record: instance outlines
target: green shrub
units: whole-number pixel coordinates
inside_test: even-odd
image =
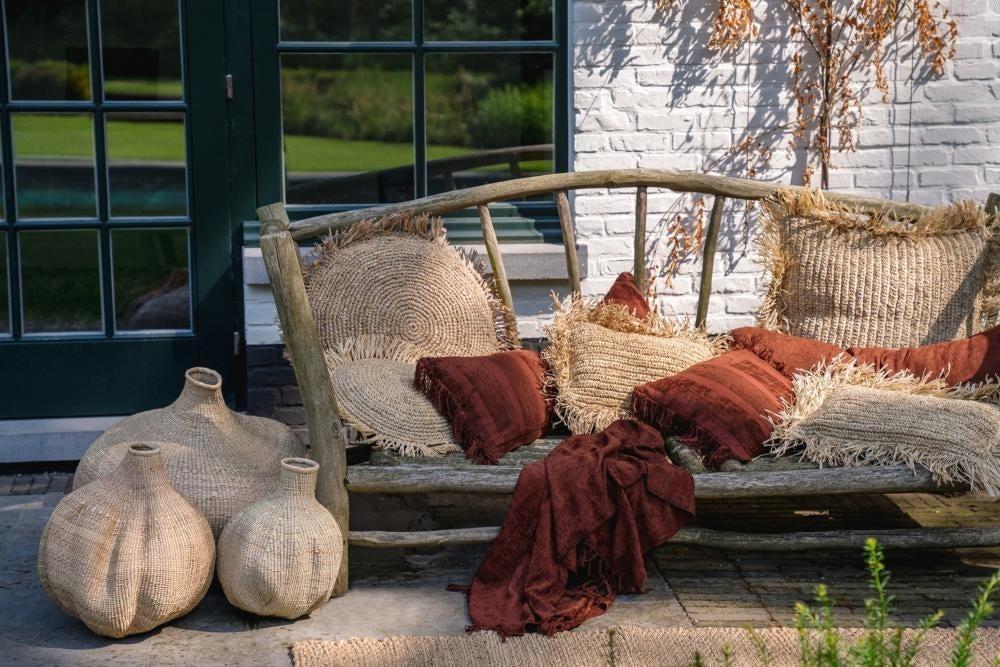
[[[552,88],[547,83],[531,86],[508,86],[490,91],[478,105],[472,119],[471,130],[477,146],[489,148],[548,143],[552,141]]]
[[[89,77],[87,64],[72,64],[60,61],[44,60],[29,62],[14,59],[10,64],[11,88],[20,99],[52,99],[85,100],[90,99]]]

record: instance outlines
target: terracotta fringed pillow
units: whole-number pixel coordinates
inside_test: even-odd
[[[552,421],[552,402],[543,395],[545,365],[538,352],[527,350],[513,350],[482,357],[424,357],[417,362],[414,383],[449,422],[453,439],[465,452],[466,457],[478,463],[496,464],[506,453],[536,440],[544,434]]]
[[[696,364],[675,375],[636,387],[632,397],[632,408],[635,418],[653,426],[666,436],[676,436],[702,454],[707,466],[716,467],[727,460],[734,459],[745,462],[760,454],[772,431],[769,414],[778,411],[792,396],[792,381],[748,350],[732,350],[716,358]]]
[[[1000,496],[1000,383],[949,387],[942,378],[918,377],[905,373],[893,373],[850,360],[797,376],[793,382],[795,400],[774,417],[774,433],[767,445],[776,456],[797,452],[805,459],[822,465],[845,466],[901,464],[928,468],[938,483],[968,483],[975,489]]]
[[[906,371],[918,376],[929,375],[935,377],[941,376],[948,385],[988,382],[1000,382],[1000,325],[965,339],[932,344],[913,348],[890,349],[869,347],[863,348],[849,348],[847,352],[862,362],[893,372]]]
[[[742,327],[730,331],[731,348],[751,351],[759,358],[769,363],[778,371],[790,378],[799,372],[811,370],[821,363],[832,361],[846,352],[842,347],[798,336],[772,331],[759,327]]]
[[[556,396],[556,412],[574,434],[590,433],[602,430],[613,422],[630,416],[631,393],[635,386],[677,373],[694,364],[714,357],[724,349],[724,340],[710,338],[704,331],[679,325],[653,313],[644,318],[636,318],[624,305],[597,303],[580,299],[569,299],[557,305],[554,320],[545,330],[550,343],[542,354],[551,369],[549,391]]]
[[[1000,223],[969,201],[938,208],[911,223],[892,220],[884,215],[868,215],[828,201],[816,190],[797,193],[785,192],[765,202],[760,246],[762,257],[771,279],[759,313],[759,324],[765,328],[842,346],[912,347],[969,336],[995,324],[1000,301]]]
[[[636,286],[633,274],[629,272],[623,272],[617,278],[603,299],[602,304],[616,304],[624,306],[637,318],[647,318],[651,312],[647,298]]]

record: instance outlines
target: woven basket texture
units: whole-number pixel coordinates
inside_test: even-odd
[[[124,456],[130,442],[152,442],[162,449],[170,483],[193,502],[204,513],[216,537],[235,513],[271,492],[277,480],[278,464],[283,457],[305,456],[305,448],[288,427],[276,421],[237,413],[229,409],[221,394],[221,375],[207,368],[193,368],[186,371],[184,388],[175,402],[164,408],[139,413],[123,420],[109,429],[90,446],[80,463],[74,479],[74,488],[78,488],[112,471]]]
[[[517,342],[511,314],[504,308],[475,262],[447,244],[441,219],[421,216],[414,218],[392,218],[358,223],[339,235],[330,237],[319,246],[315,259],[305,273],[307,295],[315,316],[323,348],[330,351],[339,343],[365,335],[389,336],[417,345],[430,356],[474,356],[490,354],[513,346]]]
[[[546,330],[550,343],[542,354],[552,371],[548,391],[555,394],[555,410],[574,434],[600,431],[616,420],[630,417],[631,392],[636,386],[678,373],[692,365],[716,356],[721,348],[701,331],[677,326],[653,313],[646,319],[635,318],[622,306],[568,300],[558,308],[554,321]]]
[[[494,632],[478,632],[463,636],[394,637],[383,639],[314,640],[297,642],[291,647],[295,667],[466,667],[472,665],[544,665],[548,667],[679,667],[697,664],[739,667],[800,667],[797,629],[793,628],[757,628],[752,632],[743,628],[658,628],[614,627],[603,631],[561,633],[552,637],[534,634],[504,640]],[[914,662],[916,667],[936,667],[949,664],[957,633],[954,629],[931,629],[924,637]],[[977,631],[969,667],[987,667],[1000,649],[1000,629],[982,628]],[[838,629],[838,634],[848,647],[862,638],[862,629]],[[912,642],[917,630],[904,630],[904,643]],[[766,659],[760,656],[761,646],[767,653]]]
[[[314,499],[318,464],[307,459],[287,458],[280,463],[280,481],[275,492],[238,513],[225,528],[219,540],[217,571],[226,597],[236,607],[259,615],[294,619],[309,613],[331,597],[343,554],[343,538],[334,517]]]
[[[891,374],[852,362],[841,363],[794,377],[795,401],[775,417],[775,431],[768,445],[776,456],[800,451],[803,458],[823,465],[842,466],[901,464],[926,467],[941,484],[964,483],[991,496],[1000,494],[1000,385],[991,384],[948,387],[941,378],[919,378],[903,373]]]
[[[399,452],[405,456],[439,456],[460,450],[453,438],[449,423],[437,411],[432,403],[414,384],[417,359],[426,355],[419,348],[391,337],[367,335],[345,341],[325,354],[338,404],[338,411],[344,423],[359,434],[357,440]]]
[[[814,193],[765,205],[761,253],[772,277],[760,311],[760,324],[766,328],[842,346],[910,347],[971,336],[995,321],[1000,247],[994,223],[964,204],[928,213],[927,221],[906,224],[868,218],[830,205]]]
[[[189,612],[204,596],[212,580],[216,546],[209,525],[199,510],[169,485],[160,448],[145,444],[133,444],[111,473],[74,491],[60,501],[46,525],[39,546],[38,569],[43,588],[61,609],[84,622],[93,632],[115,638],[145,632]]]

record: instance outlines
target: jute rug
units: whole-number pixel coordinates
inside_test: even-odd
[[[792,667],[798,665],[798,637],[794,628],[769,628],[755,630],[756,644],[749,631],[739,628],[679,628],[647,629],[632,627],[618,627],[603,631],[562,633],[550,638],[538,635],[528,635],[503,641],[493,632],[481,632],[463,636],[366,638],[337,641],[312,640],[294,643],[292,653],[296,667],[396,667],[468,667],[478,665],[568,667],[677,667],[694,665],[696,651],[705,667],[724,664],[723,651],[728,650],[731,667]],[[926,634],[916,665],[930,667],[949,665],[955,630],[937,629]],[[979,629],[974,649],[973,665],[987,667],[1000,653],[1000,628]],[[845,643],[855,642],[863,630],[845,629],[840,631]],[[758,645],[766,649],[767,659],[761,659]]]

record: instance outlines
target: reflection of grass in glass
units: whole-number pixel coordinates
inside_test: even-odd
[[[106,97],[117,99],[181,99],[183,95],[182,83],[178,80],[134,79],[120,79],[116,80],[105,80],[104,89]]]
[[[57,232],[26,232],[21,235],[22,286],[25,332],[32,333],[67,331],[98,331],[102,330],[100,281],[96,231],[61,231]]]

